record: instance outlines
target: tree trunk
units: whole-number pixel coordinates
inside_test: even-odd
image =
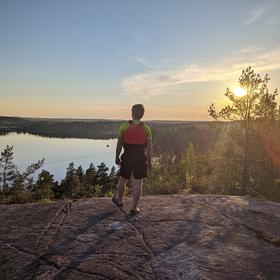
[[[3,191],[6,192],[7,190],[7,183],[6,174],[7,170],[6,169],[6,165],[7,165],[5,161],[3,172]]]
[[[245,128],[245,138],[244,155],[244,159],[243,174],[243,178],[242,191],[243,195],[247,194],[247,191],[249,183],[249,130],[247,125]]]

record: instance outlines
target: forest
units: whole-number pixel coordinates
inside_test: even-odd
[[[169,194],[182,192],[239,195],[248,195],[261,199],[276,201],[280,201],[280,109],[277,99],[277,90],[270,92],[268,85],[270,80],[267,74],[262,78],[250,67],[244,69],[238,81],[241,87],[247,90],[245,96],[237,96],[228,88],[225,95],[230,103],[218,111],[214,104],[209,104],[208,113],[213,118],[213,122],[149,122],[153,132],[154,157],[152,171],[144,181],[143,190],[144,194]],[[60,182],[55,182],[52,174],[43,169],[44,165],[43,159],[31,164],[23,172],[19,172],[13,161],[13,147],[8,146],[1,152],[0,163],[0,199],[2,203],[23,203],[65,198],[76,199],[83,197],[102,196],[112,196],[118,179],[118,173],[114,166],[111,170],[103,163],[97,166],[91,165],[84,171],[81,166],[76,167],[73,162],[69,163],[64,179]],[[56,122],[52,120],[36,120],[0,117],[1,133],[15,131],[21,133],[26,132],[41,135],[57,137],[114,138],[121,121],[101,121],[61,120]],[[37,178],[33,178],[33,174],[38,169],[42,170]],[[128,183],[127,194],[131,192],[132,181]]]
[[[0,136],[10,132],[25,133],[47,137],[70,138],[106,139],[117,138],[117,132],[119,127],[124,120],[106,120],[68,119],[37,118],[9,117],[0,116]],[[196,122],[176,121],[147,121],[151,128],[157,130],[157,129],[166,128],[177,126],[182,126],[187,127]]]

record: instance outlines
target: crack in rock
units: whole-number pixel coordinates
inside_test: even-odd
[[[141,220],[141,222],[148,223],[155,223],[160,222],[158,223],[165,222],[187,222],[192,223],[201,224],[213,227],[231,228],[237,225],[225,225],[213,224],[207,223],[200,221],[193,220],[189,219],[161,219],[157,220]]]
[[[263,232],[264,231],[257,230],[244,224],[239,222],[235,219],[231,217],[224,213],[221,213],[223,216],[233,222],[233,226],[240,226],[245,228],[250,231],[254,233],[256,238],[260,240],[262,240],[268,243],[277,247],[280,247],[280,240],[274,239],[268,235]],[[218,211],[218,210],[212,207],[206,205],[202,203],[191,201],[193,203],[207,208],[217,213]]]
[[[71,202],[67,202],[61,207],[59,209],[56,213],[52,220],[49,222],[40,235],[36,242],[37,247],[38,246],[43,237],[50,227],[54,224],[58,217],[62,214],[62,218],[59,223],[54,235],[55,238],[57,234],[63,223],[67,217],[69,213],[71,210]]]
[[[147,264],[148,264],[155,278],[155,274],[154,269],[150,263],[150,261],[155,255],[152,248],[147,241],[144,234],[144,231],[138,228],[133,222],[130,218],[125,211],[118,207],[118,208],[125,216],[128,221],[132,226],[141,238],[146,248],[149,252],[150,260],[147,260]]]
[[[20,248],[15,245],[16,244],[11,244],[7,243],[5,245],[8,247],[15,249],[16,251],[20,253],[29,255],[35,257],[33,258],[37,258],[39,256],[37,255],[36,254],[29,251],[23,248]]]
[[[274,239],[267,235],[263,232],[247,226],[245,226],[247,230],[252,231],[255,235],[257,239],[262,240],[274,246],[279,247],[280,247],[280,240]]]
[[[76,271],[80,273],[91,275],[99,276],[105,278],[103,279],[114,280],[120,280],[118,279],[122,280],[119,278],[112,278],[104,274],[95,272],[88,271],[84,270],[74,267],[70,266],[65,266],[67,267],[63,267],[63,269],[67,269]],[[54,279],[60,279],[61,275],[56,275],[55,274]]]

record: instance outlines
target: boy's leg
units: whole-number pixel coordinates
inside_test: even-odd
[[[119,202],[121,203],[122,201],[125,188],[126,187],[127,179],[123,177],[120,177],[119,180],[117,187],[118,197]]]
[[[132,210],[136,210],[137,208],[138,203],[142,192],[142,183],[143,179],[134,179],[133,186],[133,201]]]

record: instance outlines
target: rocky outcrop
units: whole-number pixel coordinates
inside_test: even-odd
[[[111,203],[110,198],[82,199],[71,203],[66,201],[55,202],[47,204],[19,205],[0,205],[0,252],[6,259],[5,269],[1,268],[3,280],[6,273],[6,279],[140,279],[280,279],[280,203],[257,201],[248,197],[205,195],[171,195],[169,196],[143,196],[140,203],[141,211],[137,216],[131,217],[127,215],[131,201],[130,197],[124,200],[124,209],[119,209]]]

